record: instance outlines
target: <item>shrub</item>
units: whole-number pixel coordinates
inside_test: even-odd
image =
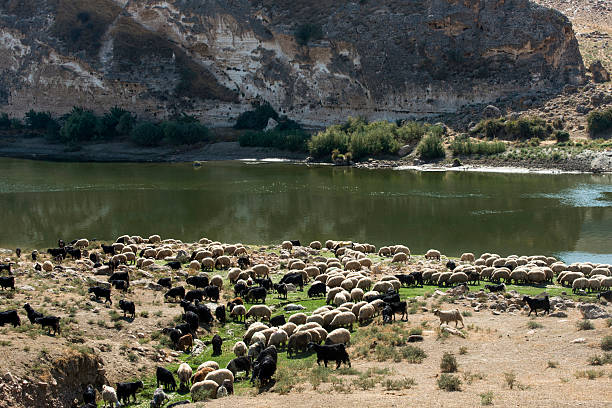
[[[412,378],[405,377],[398,380],[388,379],[384,380],[381,384],[386,390],[396,390],[409,389],[416,385],[416,381]]]
[[[534,320],[530,320],[527,324],[527,326],[528,328],[533,330],[534,329],[542,328],[543,326],[542,324]]]
[[[439,389],[444,390],[450,392],[457,391],[461,391],[461,381],[459,377],[455,375],[443,373],[438,379],[437,382]]]
[[[442,372],[445,373],[449,373],[456,372],[457,370],[457,363],[456,359],[453,354],[446,352],[443,355],[440,366]]]
[[[68,116],[64,124],[59,131],[60,139],[66,143],[73,143],[90,140],[94,139],[98,134],[99,124],[99,119],[90,111],[75,107]]]
[[[131,113],[121,108],[115,106],[108,111],[100,120],[99,129],[99,136],[103,139],[111,139],[120,136],[128,135],[132,129],[135,119]]]
[[[298,26],[294,34],[297,43],[302,46],[308,44],[308,42],[312,40],[315,41],[320,39],[324,36],[320,25],[316,24],[303,24]]]
[[[592,330],[595,328],[593,324],[590,320],[586,319],[579,320],[581,321],[576,322],[577,329],[580,330]]]
[[[164,137],[164,133],[161,127],[149,122],[143,122],[134,127],[130,134],[130,140],[135,144],[141,146],[149,147],[158,146],[162,141]]]
[[[450,148],[453,153],[453,156],[470,155],[492,155],[505,152],[506,150],[506,144],[500,141],[484,142],[486,141],[478,142],[474,142],[470,139],[466,137],[457,137],[451,143]]]
[[[504,375],[504,379],[509,389],[513,389],[514,385],[516,385],[516,374],[513,372],[506,372],[502,375]]]
[[[195,122],[166,121],[168,122],[162,122],[160,126],[163,132],[165,142],[169,144],[181,145],[192,144],[208,140],[208,129],[199,123]]]
[[[547,363],[547,367],[550,368],[557,368],[558,366],[558,362],[550,360]]]
[[[27,127],[33,130],[46,130],[50,123],[56,121],[52,117],[50,112],[36,112],[33,110],[31,110],[25,114],[24,120]]]
[[[605,351],[611,351],[612,349],[612,335],[608,335],[603,338],[601,342],[601,349]]]
[[[597,110],[591,111],[587,117],[587,128],[592,136],[612,130],[612,107],[602,110]]]
[[[612,364],[612,353],[605,353],[602,355],[596,355],[589,358],[589,364],[592,365],[597,365]]]
[[[243,112],[237,119],[237,121],[234,127],[238,129],[263,130],[267,125],[270,118],[278,121],[279,117],[278,114],[270,104],[266,102],[256,105],[254,110]]]
[[[427,356],[426,352],[421,348],[416,346],[408,345],[402,349],[402,357],[406,359],[409,363],[416,364],[420,364]]]
[[[539,118],[531,117],[523,117],[516,120],[509,120],[505,118],[491,119],[483,120],[470,130],[470,134],[477,137],[485,137],[491,139],[496,138],[506,140],[526,140],[534,138],[545,139],[554,131],[553,126],[547,125],[545,121]]]
[[[479,394],[479,395],[481,398],[481,405],[486,406],[493,405],[493,396],[494,396],[493,392],[489,391],[488,392]]]
[[[560,130],[555,132],[555,138],[557,142],[557,143],[561,143],[568,142],[570,139],[570,134],[566,131],[560,131]]]
[[[242,146],[247,146],[270,147],[292,151],[305,151],[307,148],[307,142],[310,137],[307,133],[301,130],[283,130],[276,129],[265,132],[257,132],[249,131],[239,136],[239,144]]]
[[[429,134],[422,138],[417,147],[417,153],[420,158],[428,160],[440,158],[445,158],[445,153],[444,148],[442,144],[442,140],[440,136],[433,134]]]

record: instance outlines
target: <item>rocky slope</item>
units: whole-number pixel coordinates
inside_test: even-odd
[[[145,116],[164,117],[177,111],[194,113],[209,125],[224,126],[256,100],[268,100],[281,112],[308,125],[322,125],[343,120],[349,115],[364,115],[372,119],[393,119],[455,112],[466,105],[489,103],[529,91],[560,89],[565,83],[579,84],[584,81],[584,66],[570,21],[560,13],[523,0],[496,2],[487,0],[345,1],[332,2],[297,0],[169,0],[165,1],[123,0],[4,0],[0,2],[0,109],[20,116],[31,108],[65,114],[74,104],[101,111],[116,104]]]

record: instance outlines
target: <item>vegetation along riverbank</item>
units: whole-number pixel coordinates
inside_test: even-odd
[[[465,254],[451,259],[433,248],[424,255],[411,254],[407,245],[379,246],[347,241],[285,241],[276,245],[258,246],[217,242],[204,238],[190,244],[154,235],[147,238],[126,235],[109,242],[74,240],[50,249],[2,250],[0,356],[0,363],[5,369],[0,380],[0,407],[83,406],[84,399],[93,396],[100,404],[130,395],[131,407],[163,406],[167,403],[205,401],[207,406],[290,404],[304,408],[323,404],[349,405],[368,397],[371,406],[417,404],[427,406],[527,405],[536,398],[540,406],[551,407],[581,404],[596,407],[610,406],[609,393],[605,392],[612,375],[611,309],[612,265],[585,262],[568,264],[546,255]],[[90,383],[96,391],[86,390]]]

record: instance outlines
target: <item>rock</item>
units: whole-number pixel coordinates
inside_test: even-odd
[[[205,343],[198,339],[194,339],[194,343],[192,351],[192,356],[197,356],[206,350],[206,348]]]
[[[576,112],[579,113],[583,114],[587,114],[593,109],[589,107],[582,104],[578,104],[576,107]]]
[[[564,312],[559,310],[559,311],[554,312],[549,314],[549,318],[550,317],[564,318],[568,316],[567,313]]]
[[[465,338],[465,335],[459,330],[455,328],[449,326],[445,324],[443,324],[440,326],[440,330],[443,331],[450,333],[448,334],[456,335],[460,337]]]
[[[164,289],[163,286],[153,282],[149,282],[143,287],[146,289],[154,290],[157,291],[161,291]]]
[[[109,275],[110,277],[110,268],[107,266],[101,266],[101,267],[94,269],[94,275]]]
[[[10,371],[7,371],[4,375],[3,377],[4,381],[9,382],[14,382],[16,381],[14,377],[13,376]]]
[[[584,343],[586,342],[585,338],[578,338],[573,340],[570,342],[575,344],[578,343],[578,344],[580,343]]]
[[[409,154],[412,150],[412,149],[411,145],[404,145],[399,149],[398,154],[401,157],[403,157]]]
[[[600,83],[610,81],[610,73],[604,68],[600,60],[596,60],[590,65],[588,69],[592,76],[594,82]]]
[[[29,285],[21,285],[23,286],[19,286],[18,289],[25,291],[35,291],[35,288]]]
[[[493,105],[488,105],[483,111],[483,117],[489,119],[497,118],[501,117],[501,110],[495,106]]]
[[[266,126],[264,129],[264,131],[268,131],[273,130],[278,126],[278,122],[274,119],[273,118],[269,118]]]
[[[111,284],[108,282],[103,281],[96,279],[90,278],[92,277],[87,277],[86,280],[87,284],[91,286],[99,286],[103,288],[111,288]]]
[[[422,335],[410,335],[407,340],[408,343],[417,342],[422,342],[424,339]]]
[[[446,293],[440,290],[436,290],[433,294],[433,297],[445,296],[446,294]]]
[[[584,319],[593,319],[608,318],[612,316],[602,308],[596,305],[592,304],[585,304],[578,307]]]
[[[501,312],[497,311],[498,310],[493,310],[492,313],[494,315],[501,315]]]

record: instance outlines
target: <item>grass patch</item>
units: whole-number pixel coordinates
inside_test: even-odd
[[[589,358],[589,364],[592,365],[600,366],[606,364],[612,364],[612,353],[605,353],[602,355],[596,355]]]
[[[400,379],[388,379],[384,380],[381,384],[386,391],[394,390],[398,390],[409,389],[415,386],[417,382],[412,378],[404,377]]]
[[[589,320],[588,319],[584,319],[577,322],[576,323],[577,329],[580,330],[594,330],[595,328],[594,324]]]
[[[543,325],[535,320],[531,320],[527,323],[527,327],[530,329],[538,329],[543,327]]]
[[[510,120],[506,118],[490,119],[480,121],[474,128],[469,131],[471,135],[479,138],[484,137],[490,139],[515,140],[527,140],[534,139],[543,140],[548,138],[554,131],[552,125],[548,124],[542,119],[535,117],[523,117],[516,120]]]
[[[443,373],[452,373],[457,371],[458,365],[455,357],[452,353],[445,352],[441,360],[440,368]]]
[[[500,141],[494,141],[490,142],[484,141],[472,141],[469,137],[465,136],[463,137],[458,137],[453,140],[450,145],[450,149],[455,157],[460,156],[467,156],[476,155],[485,156],[498,154],[506,151],[506,144]]]
[[[481,398],[481,405],[486,406],[494,405],[493,404],[493,399],[494,395],[493,392],[489,391],[488,392],[479,394],[479,395]]]
[[[575,377],[579,379],[581,378],[585,378],[590,380],[594,380],[598,378],[603,377],[606,373],[602,370],[595,370],[592,369],[588,370],[578,371],[575,373]]]
[[[604,337],[601,342],[601,349],[605,351],[612,351],[612,335],[608,335]]]

